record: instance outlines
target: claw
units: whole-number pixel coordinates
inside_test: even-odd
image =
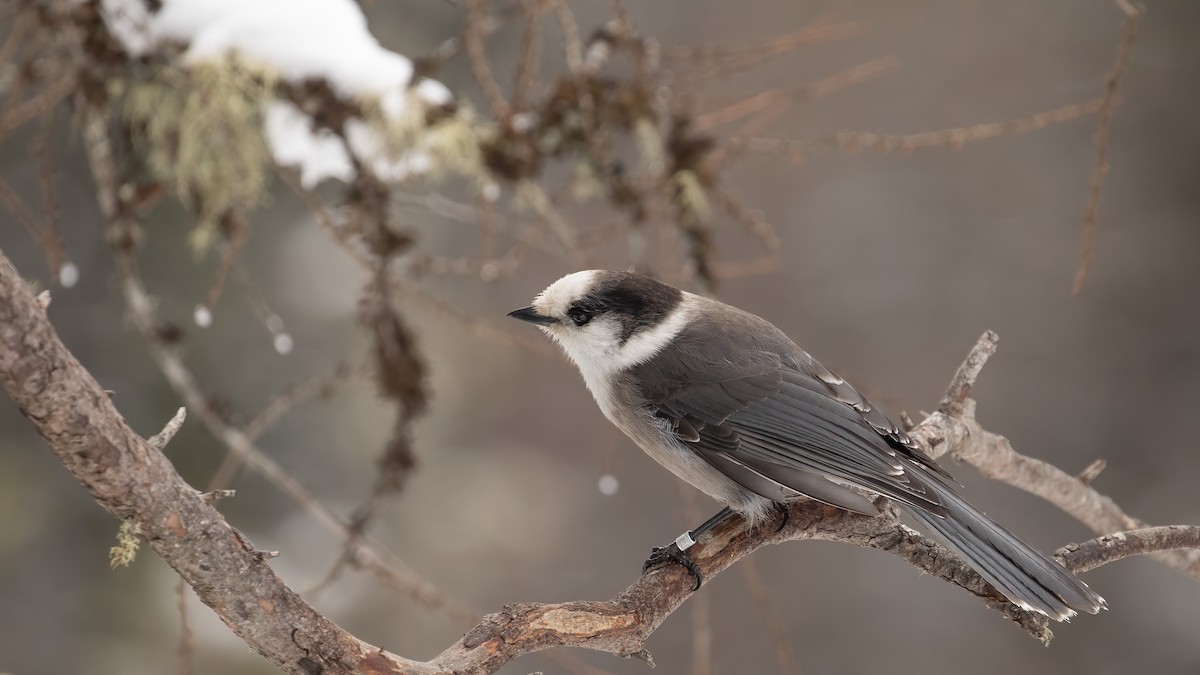
[[[777,533],[783,529],[790,521],[790,508],[788,504],[776,502],[774,506],[777,512],[780,516],[780,522],[774,532]]]
[[[680,550],[677,544],[673,543],[665,547],[654,547],[650,556],[643,565],[643,574],[658,566],[669,563],[674,563],[684,566],[695,579],[694,591],[700,589],[703,579],[701,572],[696,562],[684,552]]]

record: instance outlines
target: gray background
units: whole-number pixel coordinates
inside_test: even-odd
[[[800,165],[778,158],[750,158],[726,176],[726,186],[763,211],[785,239],[780,271],[725,283],[719,297],[767,317],[892,412],[931,409],[965,351],[986,327],[999,331],[1003,346],[976,388],[981,422],[1025,452],[1075,472],[1099,456],[1109,461],[1096,486],[1138,517],[1159,524],[1200,522],[1195,424],[1200,395],[1197,306],[1200,118],[1195,111],[1200,60],[1199,4],[1179,1],[1149,3],[1111,126],[1111,166],[1101,205],[1095,269],[1081,298],[1068,294],[1081,246],[1081,223],[1094,156],[1094,117],[969,147],[879,156],[817,149]],[[688,527],[677,482],[607,425],[569,364],[475,336],[455,323],[414,308],[410,314],[432,369],[433,407],[418,427],[419,470],[374,529],[412,567],[470,605],[493,612],[506,602],[609,598],[633,580],[647,551]],[[824,99],[793,106],[769,133],[800,139],[839,130],[909,133],[1016,117],[1099,96],[1120,39],[1123,16],[1111,2],[954,1],[805,3],[696,1],[629,4],[641,32],[671,45],[750,42],[799,26],[835,6],[866,27],[862,38],[809,48],[738,77],[717,90],[743,93],[807,83],[874,58],[896,55],[897,71]],[[1086,575],[1113,610],[1058,627],[1048,650],[964,594],[888,556],[843,545],[795,542],[754,556],[803,673],[1200,672],[1200,584],[1144,559],[1121,562]],[[173,673],[178,632],[173,573],[147,551],[128,569],[109,571],[106,558],[117,528],[56,462],[14,406],[0,401],[0,673]],[[218,305],[214,327],[200,335],[188,321],[216,266],[186,250],[188,216],[166,207],[151,220],[142,269],[168,316],[188,327],[187,358],[209,390],[247,416],[283,387],[363,351],[353,304],[364,278],[295,200],[281,191],[258,211],[245,262],[297,341],[296,353],[282,358],[235,290]],[[57,146],[66,236],[83,281],[56,294],[50,315],[67,344],[105,385],[136,430],[153,434],[178,405],[124,318],[77,140]],[[347,514],[367,491],[392,415],[361,382],[329,402],[304,406],[262,439],[263,447],[333,508]],[[338,552],[334,538],[262,479],[243,475],[222,511],[261,548],[282,550],[273,565],[295,589],[311,586]],[[316,601],[319,609],[364,639],[410,657],[431,658],[464,628],[352,573]],[[715,667],[721,673],[775,672],[777,666],[765,622],[736,567],[700,591],[711,600]],[[466,313],[533,338],[532,330],[502,318],[571,267],[550,257],[532,259],[515,277],[492,285],[467,279],[432,279],[426,287]],[[951,464],[976,503],[1045,550],[1092,536],[1083,527],[1042,502]],[[371,27],[385,47],[421,55],[458,30],[462,14],[439,2],[371,3]],[[193,598],[199,673],[272,672]],[[194,420],[167,450],[187,480],[203,486],[224,453]],[[693,621],[685,605],[648,642],[662,672],[691,672]],[[476,228],[417,214],[410,224],[430,250],[460,251],[478,241]],[[49,280],[39,251],[5,214],[0,245],[29,278]],[[29,195],[37,184],[20,132],[0,146],[0,172]],[[501,67],[514,61],[520,31],[503,29],[489,44]],[[562,672],[563,666],[535,655],[508,666],[505,673]],[[475,96],[461,58],[440,74],[453,90]],[[611,672],[643,673],[645,666],[602,654],[583,658]],[[722,250],[731,258],[754,247],[727,221]],[[585,34],[605,19],[606,4],[578,6]],[[620,478],[619,494],[605,498],[595,486],[604,472]],[[602,252],[596,265],[627,265],[616,252]],[[559,51],[548,45],[543,61],[555,69]],[[717,507],[699,496],[702,515]]]

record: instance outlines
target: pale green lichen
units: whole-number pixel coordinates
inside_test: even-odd
[[[265,109],[276,96],[277,75],[269,68],[231,56],[222,59],[150,68],[133,78],[112,82],[110,91],[122,122],[129,128],[133,145],[151,176],[168,187],[196,213],[198,222],[190,237],[197,252],[208,250],[220,219],[230,210],[255,206],[263,197],[272,160],[263,129]],[[370,167],[383,167],[390,162],[420,159],[420,172],[438,178],[449,173],[485,181],[480,149],[482,127],[466,107],[428,123],[429,108],[414,95],[406,112],[397,118],[385,116],[375,96],[358,99],[362,119],[378,143],[376,156],[358,157]],[[383,175],[384,181],[400,177]]]
[[[126,520],[121,523],[117,535],[117,544],[111,548],[109,553],[110,567],[114,569],[127,566],[133,562],[140,547],[140,526],[134,520]]]
[[[272,97],[275,77],[268,71],[231,57],[221,60],[196,63],[185,67],[160,67],[150,70],[148,75],[119,83],[119,113],[130,128],[133,142],[153,176],[173,189],[180,199],[197,211],[199,221],[191,242],[201,251],[209,244],[217,221],[228,209],[253,206],[263,195],[269,156],[262,128],[263,110]]]
[[[696,173],[688,170],[680,170],[673,175],[671,180],[675,188],[676,202],[680,209],[693,216],[700,221],[707,221],[711,211],[706,192]]]
[[[1034,637],[1042,643],[1043,647],[1049,647],[1053,639],[1054,635],[1052,631],[1048,625],[1044,625],[1041,629]]]

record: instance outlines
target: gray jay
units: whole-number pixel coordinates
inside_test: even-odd
[[[634,273],[592,270],[566,275],[541,292],[531,305],[508,315],[536,325],[562,347],[578,369],[604,415],[655,461],[726,506],[719,514],[666,547],[655,549],[645,568],[670,560],[686,565],[700,584],[699,570],[684,552],[700,534],[737,512],[754,526],[792,499],[804,496],[860,514],[879,515],[879,510],[861,491],[890,498],[963,558],[994,587],[1015,604],[1061,621],[1081,611],[1095,614],[1106,602],[1058,562],[1030,547],[958,495],[949,476],[909,436],[848,383],[797,346],[781,331],[761,317]]]

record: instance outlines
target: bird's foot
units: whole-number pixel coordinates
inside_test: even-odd
[[[788,503],[776,502],[773,505],[780,518],[780,521],[774,532],[777,533],[783,529],[790,521],[790,506]]]
[[[682,550],[677,542],[673,542],[669,545],[664,547],[654,547],[650,556],[643,565],[643,575],[652,569],[664,564],[673,563],[683,566],[695,580],[693,591],[698,590],[701,586],[703,577],[698,565],[689,555]],[[688,539],[691,537],[685,534]]]

